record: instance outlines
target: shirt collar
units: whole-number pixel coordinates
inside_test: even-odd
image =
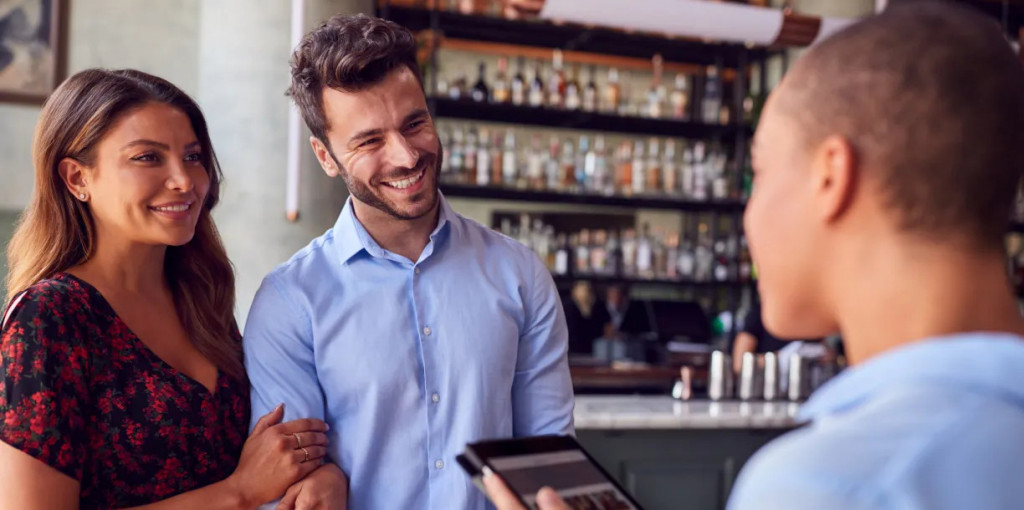
[[[340,263],[345,264],[354,257],[364,251],[374,257],[386,257],[386,252],[369,234],[359,220],[355,217],[351,195],[347,200],[333,228],[336,248]],[[457,216],[439,189],[438,193],[439,209],[438,223],[430,236],[432,242],[439,242],[442,235],[453,229],[457,229],[459,221],[455,221]]]
[[[1024,338],[1013,334],[980,332],[936,337],[895,349],[846,370],[817,390],[800,410],[800,418],[810,420],[851,410],[892,388],[907,384],[968,388],[1014,401],[1024,408],[1024,371],[1020,370],[1024,363]]]

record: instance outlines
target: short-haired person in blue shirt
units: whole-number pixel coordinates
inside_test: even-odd
[[[841,331],[852,367],[819,389],[800,410],[809,423],[764,446],[742,469],[729,502],[730,509],[1021,509],[1024,503],[1024,326],[1008,281],[1003,240],[1024,167],[1024,69],[993,20],[951,3],[906,1],[845,30],[809,50],[787,74],[766,105],[754,140],[754,190],[745,213],[745,227],[759,271],[765,326],[780,338],[820,337]],[[517,508],[493,474],[486,480],[502,510]],[[565,508],[550,491],[545,491],[543,510]]]
[[[252,383],[253,416],[261,416],[283,401],[287,417],[316,417],[331,425],[329,456],[349,476],[351,508],[416,510],[485,509],[485,500],[454,460],[468,442],[489,438],[572,433],[573,394],[567,360],[567,329],[558,294],[546,266],[526,246],[456,214],[437,189],[443,151],[427,106],[416,60],[416,43],[411,33],[390,21],[361,16],[336,16],[307,35],[293,54],[291,93],[312,133],[311,146],[326,173],[343,178],[351,194],[334,227],[266,276],[252,306],[244,334],[245,363]]]

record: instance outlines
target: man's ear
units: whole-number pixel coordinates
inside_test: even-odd
[[[853,198],[858,178],[859,167],[854,149],[847,139],[838,135],[830,135],[823,140],[814,152],[812,169],[813,173],[817,209],[822,219],[832,223],[846,212]]]
[[[89,191],[87,183],[86,174],[87,168],[80,162],[67,156],[58,163],[58,172],[63,182],[71,194],[83,202],[89,200]]]
[[[314,153],[320,165],[326,174],[331,177],[337,177],[341,170],[338,168],[325,143],[315,136],[310,136],[309,140]]]

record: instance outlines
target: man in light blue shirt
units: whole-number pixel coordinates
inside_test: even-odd
[[[456,214],[437,189],[442,152],[418,77],[415,40],[407,30],[387,21],[361,16],[338,16],[308,34],[293,56],[291,92],[313,134],[311,144],[326,173],[344,178],[351,194],[334,227],[267,276],[252,305],[244,337],[246,364],[252,385],[253,416],[259,416],[284,401],[287,416],[323,418],[329,425],[329,457],[349,476],[351,509],[485,509],[484,499],[454,460],[468,442],[489,438],[572,433],[573,396],[567,361],[567,334],[564,316],[552,278],[543,263],[523,245]]]
[[[1004,236],[1024,169],[1024,68],[1001,34],[997,23],[970,9],[943,1],[893,2],[885,12],[850,27],[810,49],[789,72],[766,103],[753,143],[754,187],[743,218],[752,256],[758,267],[764,326],[780,338],[819,338],[841,331],[852,368],[822,387],[801,410],[810,423],[768,444],[743,467],[727,506],[733,510],[1024,509],[1024,324],[1007,278]],[[493,474],[485,482],[502,510],[518,508]],[[540,498],[542,510],[565,509],[555,494],[546,489]]]

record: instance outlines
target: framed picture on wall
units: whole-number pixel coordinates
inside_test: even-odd
[[[66,67],[67,0],[0,0],[0,102],[41,103],[63,79]]]

